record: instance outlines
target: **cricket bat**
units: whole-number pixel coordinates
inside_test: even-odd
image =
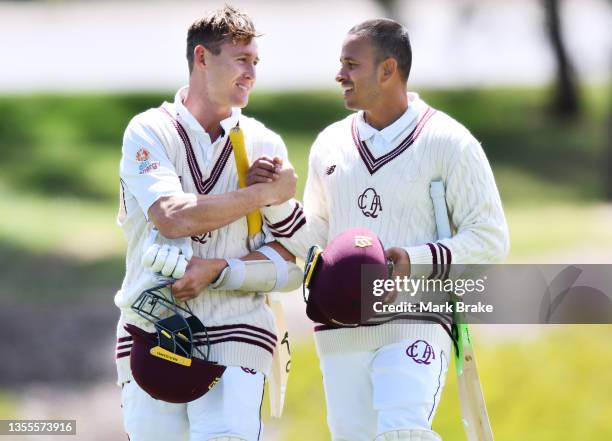
[[[468,327],[462,314],[455,313],[455,323],[458,333],[457,349],[455,353],[455,365],[457,376],[458,390],[463,424],[468,441],[494,441],[493,435],[487,412],[485,401],[477,369],[477,365]],[[433,204],[436,225],[439,239],[451,238],[451,231],[446,203],[444,184],[440,181],[432,181],[430,185],[430,194]]]
[[[278,332],[278,337],[272,361],[271,373],[268,379],[268,388],[271,416],[278,418],[282,415],[287,384],[291,361],[289,338],[285,320],[281,297],[279,293],[267,293],[266,302],[273,313]],[[239,187],[244,189],[249,166],[243,131],[238,127],[233,127],[230,132],[230,138],[233,149],[239,181]],[[262,220],[261,213],[257,210],[247,214],[248,236],[248,247],[251,251],[255,249],[257,239],[262,233]]]

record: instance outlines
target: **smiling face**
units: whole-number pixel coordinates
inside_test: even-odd
[[[336,80],[342,87],[346,107],[353,110],[369,110],[380,98],[380,90],[378,78],[378,70],[380,63],[378,62],[375,49],[369,37],[352,34],[349,34],[344,41],[342,48],[340,57],[341,67],[336,76]]]
[[[248,103],[249,94],[256,80],[256,66],[259,60],[257,44],[254,38],[249,41],[234,43],[230,41],[222,44],[220,52],[216,55],[209,51],[205,52],[205,58],[208,92],[211,99],[222,107],[245,107]]]

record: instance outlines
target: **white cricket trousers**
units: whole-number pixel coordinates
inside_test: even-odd
[[[264,374],[239,367],[227,367],[218,384],[210,391],[198,399],[186,404],[169,403],[154,399],[140,388],[135,381],[124,384],[122,391],[122,406],[125,430],[131,441],[206,441],[213,438],[233,436],[248,441],[260,441],[262,436],[261,409],[264,385]]]
[[[451,350],[451,341],[442,347],[417,339],[411,339],[383,347],[373,352],[348,352],[328,353],[320,355],[320,363],[323,377],[327,409],[327,420],[333,441],[372,441],[377,435],[394,430],[431,430],[433,418],[439,403],[445,381]]]

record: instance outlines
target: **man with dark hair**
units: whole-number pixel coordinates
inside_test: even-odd
[[[118,220],[128,241],[125,279],[114,300],[122,311],[117,330],[117,357],[118,382],[122,387],[122,405],[125,429],[132,441],[182,440],[257,441],[261,435],[261,405],[265,377],[269,370],[277,341],[275,321],[262,292],[282,290],[295,272],[292,255],[276,242],[267,228],[249,244],[244,239],[249,236],[245,215],[259,209],[274,210],[274,205],[287,201],[294,196],[297,178],[287,159],[286,148],[281,138],[257,121],[241,114],[256,79],[256,66],[259,59],[254,26],[249,16],[227,5],[190,26],[187,41],[189,85],[177,91],[174,101],[146,111],[133,118],[125,132],[120,166],[121,192]],[[155,275],[170,276],[177,280],[171,287],[172,296],[204,323],[207,331],[194,330],[193,343],[208,354],[208,360],[226,367],[219,381],[213,383],[205,395],[186,403],[155,400],[134,379],[130,365],[134,336],[127,330],[136,327],[152,335],[157,329],[129,308],[140,294],[156,285]],[[236,161],[240,150],[252,158],[264,158],[274,166],[269,171],[253,166],[246,180],[251,186],[240,189]],[[229,134],[238,127],[244,132],[244,149],[233,146]],[[301,283],[301,271],[297,268],[297,281]]]
[[[308,179],[303,197],[308,234],[278,239],[292,253],[303,257],[311,244],[323,247],[348,229],[363,228],[374,232],[386,248],[385,253],[401,271],[398,275],[414,278],[445,279],[454,275],[451,263],[490,263],[502,260],[508,250],[508,231],[498,191],[487,159],[480,145],[467,129],[447,115],[428,106],[418,95],[406,89],[412,61],[410,42],[405,28],[391,19],[369,20],[352,28],[343,43],[340,60],[341,64],[336,80],[342,87],[346,107],[359,111],[324,129],[315,140],[310,153]],[[315,325],[315,340],[320,358],[327,403],[327,421],[334,441],[434,441],[441,439],[432,429],[432,421],[441,396],[451,352],[450,318],[442,314],[422,313],[388,317],[375,317],[364,326],[344,327],[336,321]],[[446,188],[446,200],[455,236],[437,241],[436,224],[429,189],[431,181],[441,180]],[[338,295],[332,288],[318,287],[328,296]],[[327,315],[321,310],[315,321]]]
[[[412,52],[411,45],[408,33],[405,28],[390,20],[382,19],[370,20],[354,26],[349,31],[349,35],[362,36],[369,37],[371,43],[376,49],[376,62],[378,63],[388,58],[394,58],[398,63],[397,67],[399,75],[403,82],[407,82],[410,73],[412,62]]]

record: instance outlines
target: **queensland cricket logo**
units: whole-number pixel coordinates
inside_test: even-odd
[[[417,340],[411,345],[407,348],[406,353],[410,358],[418,364],[423,364],[427,365],[431,364],[431,361],[435,359],[435,352],[430,344],[423,340]]]
[[[363,248],[373,246],[372,238],[368,236],[357,235],[354,237],[354,241],[355,247],[358,247]]]
[[[145,148],[140,148],[136,153],[136,159],[138,162],[139,174],[144,174],[156,169],[159,167],[160,163],[159,161],[152,161],[151,159],[150,152]]]
[[[150,154],[148,150],[143,148],[142,148],[137,151],[136,156],[137,161],[140,162],[148,161]]]
[[[363,214],[367,217],[378,218],[378,212],[382,210],[382,206],[380,197],[373,188],[367,188],[358,198],[358,206],[362,211]]]

